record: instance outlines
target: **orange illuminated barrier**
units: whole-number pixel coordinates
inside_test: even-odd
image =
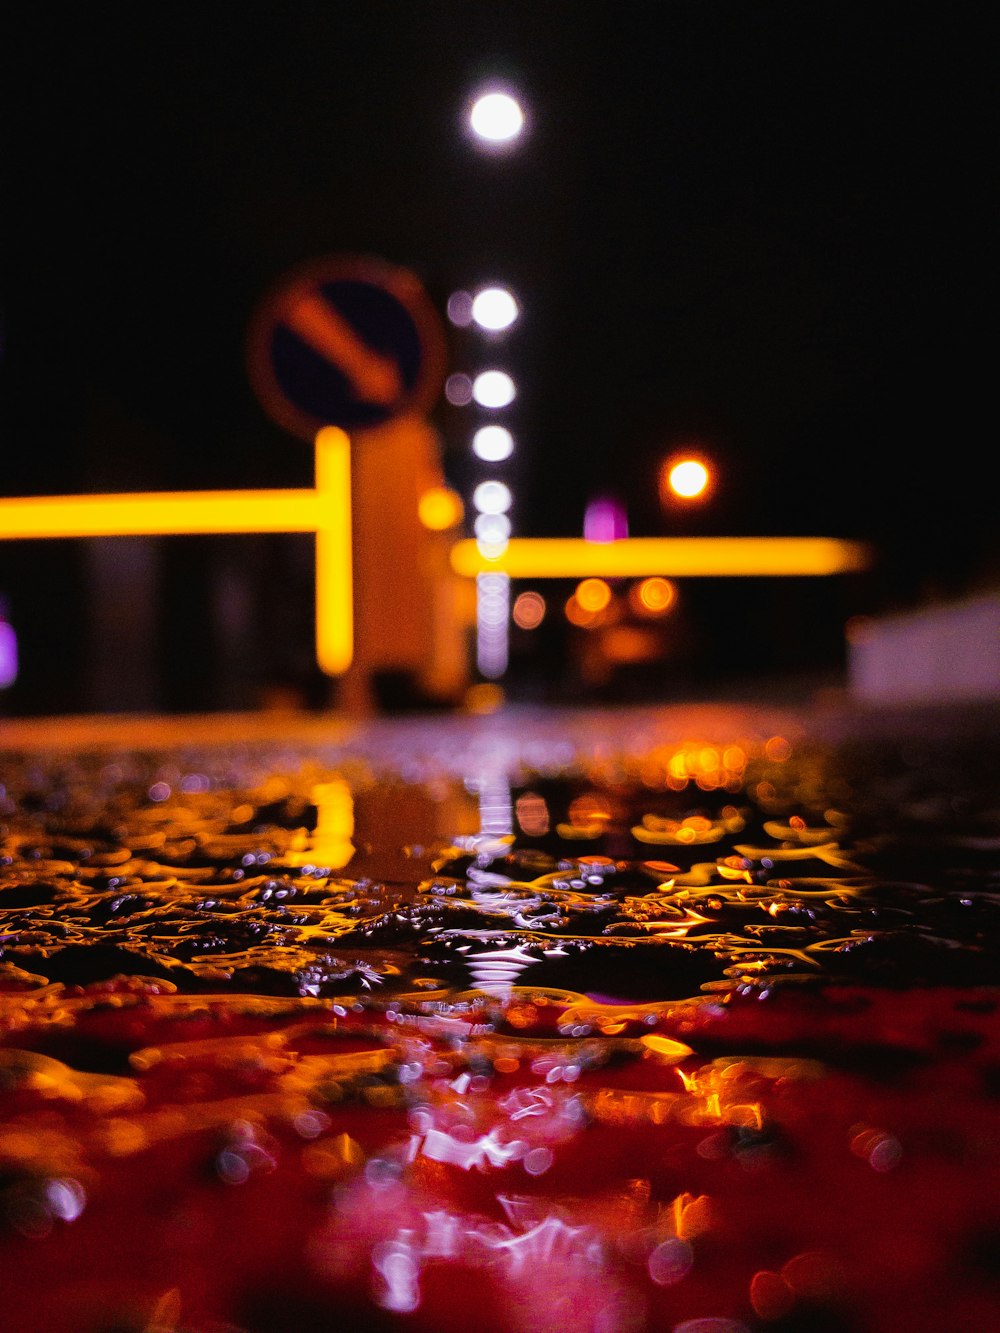
[[[0,499],[0,540],[118,536],[293,532],[316,534],[316,651],[319,667],[329,675],[341,675],[351,666],[354,650],[350,440],[344,430],[328,425],[315,436],[315,489],[295,489],[86,495]],[[495,555],[485,554],[473,539],[457,541],[449,554],[453,572],[466,578],[495,571],[516,578],[588,578],[667,576],[827,575],[867,569],[871,559],[864,544],[831,538],[671,538],[667,537],[595,542],[579,539],[516,538]],[[449,509],[449,523],[458,517]]]
[[[662,538],[625,538],[610,542],[594,542],[578,538],[512,538],[496,556],[482,552],[475,540],[457,541],[450,554],[453,572],[466,578],[493,571],[517,578],[645,577],[655,575],[679,577],[714,576],[818,576],[860,571],[870,567],[870,549],[862,543],[832,538],[774,537],[666,537]]]
[[[316,648],[318,664],[325,673],[337,676],[347,670],[353,658],[353,614],[350,481],[350,440],[338,427],[324,427],[315,439],[315,489],[300,489],[114,494],[0,499],[0,540],[41,538],[289,532],[316,533]]]

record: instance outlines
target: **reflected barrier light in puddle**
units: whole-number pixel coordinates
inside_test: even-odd
[[[311,794],[317,808],[317,821],[312,841],[312,855],[319,862],[335,870],[344,868],[354,856],[356,848],[352,840],[354,832],[354,801],[350,786],[345,779],[337,777],[314,786]]]
[[[747,1333],[762,1326],[878,1330],[995,1327],[995,1280],[982,1256],[999,1214],[985,1183],[998,1175],[995,1084],[998,1014],[995,897],[996,767],[980,733],[940,749],[930,734],[867,748],[852,734],[838,748],[772,714],[684,712],[682,725],[596,726],[569,748],[565,719],[504,730],[411,721],[297,747],[285,731],[257,747],[245,735],[193,749],[190,722],[169,748],[146,733],[133,753],[106,731],[94,751],[6,752],[2,798],[3,923],[0,1300],[10,1327],[93,1333],[112,1324],[84,1311],[70,1258],[96,1290],[124,1291],[116,1327],[295,1329],[322,1326],[330,1310],[354,1310],[363,1326],[420,1310],[411,1328],[511,1328],[581,1333]],[[222,1287],[189,1257],[215,1253],[219,1236],[237,1237],[242,1265]],[[190,1222],[181,1251],[167,1190]]]

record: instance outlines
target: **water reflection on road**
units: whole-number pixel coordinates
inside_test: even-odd
[[[0,800],[0,1071],[4,1095],[2,1214],[15,1241],[31,1240],[22,1271],[36,1321],[15,1291],[0,1293],[25,1330],[92,1332],[70,1287],[42,1294],[47,1237],[65,1229],[64,1273],[85,1272],[108,1216],[89,1197],[114,1201],[115,1232],[149,1240],[132,1258],[140,1316],[114,1305],[115,1327],[145,1329],[168,1276],[177,1327],[209,1327],[210,1317],[253,1332],[318,1326],[330,1302],[437,1332],[469,1326],[447,1300],[448,1281],[485,1283],[493,1294],[475,1323],[501,1332],[805,1328],[883,1330],[989,1326],[997,1303],[977,1248],[1000,1220],[982,1185],[1000,1176],[992,1117],[1000,1052],[1000,749],[978,719],[814,717],[795,710],[710,708],[418,719],[351,726],[190,727],[105,728],[71,747],[41,728],[4,754]],[[161,1170],[175,1171],[211,1232],[239,1224],[243,1248],[225,1284],[150,1264],[153,1199]],[[277,1264],[251,1200],[265,1179],[288,1242]],[[190,1164],[211,1134],[211,1179],[238,1191],[217,1197]]]

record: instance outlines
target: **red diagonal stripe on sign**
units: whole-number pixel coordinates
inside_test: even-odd
[[[314,350],[338,368],[346,376],[359,400],[387,406],[396,403],[402,396],[404,389],[396,363],[370,348],[345,319],[318,294],[310,293],[292,299],[283,313],[283,323]]]

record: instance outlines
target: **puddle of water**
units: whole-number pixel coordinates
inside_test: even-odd
[[[551,725],[497,739],[416,722],[331,746],[231,745],[11,753],[4,759],[0,812],[0,1246],[19,1245],[19,1282],[0,1287],[17,1329],[312,1328],[331,1304],[386,1327],[465,1328],[470,1316],[448,1301],[449,1282],[477,1283],[476,1325],[486,1329],[751,1328],[797,1318],[802,1326],[871,1329],[980,1326],[996,1295],[977,1256],[1000,1216],[983,1217],[982,1181],[1000,1169],[990,1118],[999,1086],[1000,792],[995,752],[974,737],[814,740],[802,729],[738,726],[665,739],[643,723],[619,739],[598,724],[582,745]],[[169,1179],[193,1229],[182,1243],[157,1204]],[[61,1284],[46,1283],[50,1247],[59,1246]],[[872,1255],[874,1234],[893,1262]]]

